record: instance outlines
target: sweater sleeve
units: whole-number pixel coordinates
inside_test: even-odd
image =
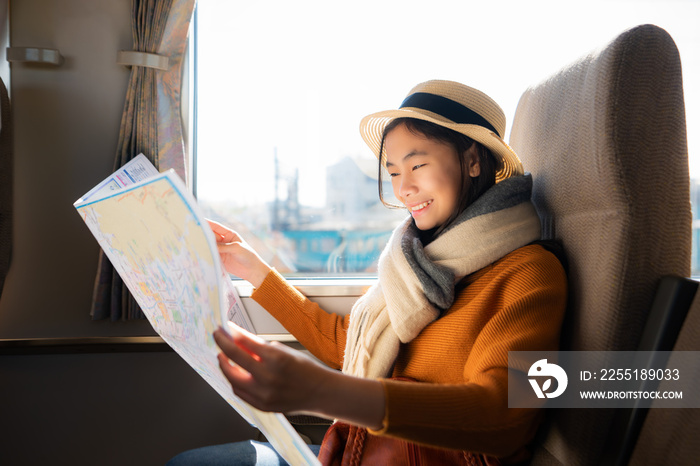
[[[311,353],[330,367],[336,369],[342,368],[349,316],[343,316],[325,311],[288,283],[274,268],[264,280],[260,287],[253,291],[252,298],[269,312]]]
[[[486,314],[485,322],[477,333],[471,350],[468,354],[463,372],[464,383],[446,384],[405,382],[394,380],[382,380],[386,401],[386,407],[383,430],[371,433],[396,437],[419,443],[482,453],[500,458],[515,454],[533,438],[542,414],[540,409],[508,408],[508,382],[529,387],[525,373],[508,369],[508,351],[553,351],[558,349],[560,329],[566,302],[566,276],[557,258],[542,249],[534,254],[529,251],[513,253],[492,266],[482,279],[471,285],[481,289],[465,306],[472,310],[475,306]]]

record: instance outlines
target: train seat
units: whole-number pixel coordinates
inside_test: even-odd
[[[509,142],[534,177],[533,199],[541,217],[545,236],[562,243],[567,253],[570,288],[569,304],[562,334],[562,350],[575,351],[672,350],[679,332],[698,335],[698,302],[693,305],[690,316],[685,320],[698,283],[690,279],[691,221],[688,161],[681,65],[677,46],[666,31],[654,25],[643,25],[622,32],[608,44],[584,56],[523,93],[516,111]],[[579,464],[583,465],[645,463],[654,455],[666,455],[661,463],[684,464],[699,457],[698,446],[689,440],[700,437],[700,416],[692,410],[659,410],[637,411],[629,409],[564,409],[549,411],[532,463],[539,465]],[[699,339],[686,336],[677,342],[697,351]],[[673,430],[670,434],[656,435],[653,422]]]

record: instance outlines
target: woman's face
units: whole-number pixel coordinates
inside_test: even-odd
[[[404,204],[414,219],[417,227],[422,230],[428,230],[444,224],[457,207],[462,183],[459,157],[455,149],[449,144],[412,133],[403,123],[386,134],[385,142],[386,158],[386,168],[391,177],[394,196]],[[479,172],[478,158],[472,157],[469,166],[469,176],[478,176]]]

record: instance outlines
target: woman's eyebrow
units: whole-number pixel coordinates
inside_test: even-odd
[[[410,158],[415,156],[422,155],[427,155],[427,152],[423,151],[414,150],[407,154],[403,157],[402,161],[405,161]],[[393,166],[394,164],[390,162],[387,159],[386,166],[386,167]]]

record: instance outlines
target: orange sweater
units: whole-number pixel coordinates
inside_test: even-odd
[[[393,436],[418,443],[475,452],[500,457],[512,456],[532,440],[541,417],[537,409],[516,409],[507,407],[508,351],[553,351],[558,349],[559,334],[566,301],[566,277],[559,261],[539,245],[529,245],[519,249],[466,278],[467,286],[459,292],[452,306],[437,320],[430,324],[411,342],[402,346],[392,375],[412,378],[425,383],[382,380],[385,392],[386,410],[383,429],[375,434]],[[349,317],[325,312],[289,284],[274,270],[253,294],[253,298],[273,315],[314,355],[333,368],[342,368]],[[518,373],[525,385],[525,374]]]

